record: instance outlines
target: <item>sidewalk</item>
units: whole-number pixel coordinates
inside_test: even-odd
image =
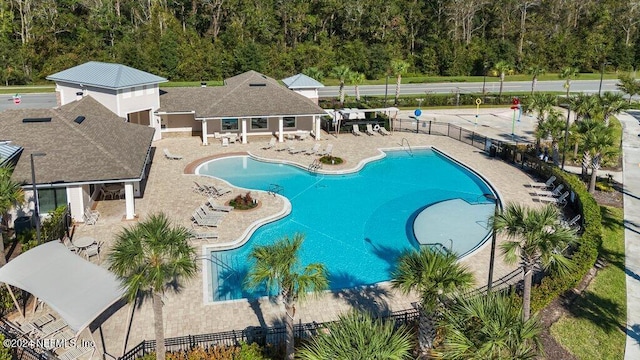
[[[624,210],[625,242],[625,264],[627,299],[627,317],[626,334],[627,332],[625,355],[625,360],[640,359],[640,165],[640,138],[636,135],[640,130],[638,122],[634,117],[627,114],[622,114],[617,117],[621,121],[623,128],[623,142]]]

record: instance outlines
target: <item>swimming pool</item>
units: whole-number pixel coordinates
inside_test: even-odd
[[[321,262],[327,266],[331,289],[337,290],[389,280],[398,255],[408,249],[418,249],[421,243],[436,244],[462,255],[474,251],[486,238],[490,231],[486,223],[495,205],[482,196],[492,190],[475,174],[433,150],[414,150],[412,154],[403,151],[388,151],[383,159],[371,162],[358,172],[344,175],[327,175],[312,173],[291,165],[262,162],[246,156],[217,159],[202,165],[198,170],[199,174],[221,178],[236,186],[249,189],[266,190],[276,184],[282,189],[280,194],[288,198],[292,207],[291,213],[284,218],[260,227],[242,247],[231,250],[212,252],[211,276],[214,301],[263,296],[263,291],[249,292],[242,288],[242,282],[249,268],[248,255],[254,246],[268,244],[285,236],[291,236],[297,232],[305,234],[305,240],[300,253],[301,263]]]

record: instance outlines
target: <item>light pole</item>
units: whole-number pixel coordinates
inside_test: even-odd
[[[599,85],[599,89],[598,93],[599,97],[601,97],[601,93],[603,80],[603,76],[605,67],[605,65],[609,64],[608,62],[604,61],[603,62],[601,66],[601,73]]]
[[[491,222],[492,230],[491,249],[489,266],[489,270],[487,286],[487,293],[491,292],[492,288],[493,278],[493,274],[495,258],[496,242],[496,238],[495,219],[498,214],[498,210],[499,204],[498,198],[492,194],[487,193],[482,195],[487,199],[494,202],[495,204],[494,210],[494,214],[493,218]]]
[[[568,139],[568,134],[570,117],[570,113],[571,109],[570,108],[570,103],[568,103],[567,106],[568,111],[566,121],[565,130],[565,134],[563,152],[562,159],[561,170],[564,170],[565,160],[567,147]]]
[[[34,218],[36,230],[36,240],[39,245],[41,241],[40,234],[40,218],[39,209],[38,194],[36,184],[35,168],[34,161],[34,157],[41,156],[45,156],[45,153],[30,153],[31,171],[31,177],[33,189],[34,205]]]
[[[385,107],[387,106],[387,102],[388,88],[388,84],[389,76],[387,73],[385,83],[385,96],[384,101]]]

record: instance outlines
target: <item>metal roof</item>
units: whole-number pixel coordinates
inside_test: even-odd
[[[23,148],[19,146],[13,145],[6,141],[0,141],[0,166],[4,166],[4,165],[9,163],[15,156],[23,150]]]
[[[120,64],[97,62],[91,61],[59,72],[46,77],[46,79],[58,82],[65,82],[75,84],[95,86],[99,88],[116,89],[130,88],[136,86],[155,84],[167,82],[167,79],[136,69]]]
[[[289,89],[320,88],[325,86],[318,81],[304,74],[301,73],[281,80]]]

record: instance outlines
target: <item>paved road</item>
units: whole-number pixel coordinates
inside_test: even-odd
[[[401,89],[401,94],[408,94],[445,93],[454,93],[458,91],[462,93],[482,93],[483,83],[432,83],[430,84],[402,84]],[[42,93],[40,94],[21,94],[21,101],[20,105],[14,105],[12,95],[0,95],[0,111],[7,109],[34,108],[50,108],[56,106],[55,93]],[[600,84],[598,80],[573,80],[571,88],[571,92],[597,93]],[[527,81],[504,82],[503,92],[526,92],[531,90],[531,82]],[[541,91],[564,91],[563,85],[565,81],[560,80],[556,81],[540,81],[535,89]],[[364,85],[359,87],[361,95],[385,95],[385,85]],[[338,97],[339,86],[327,86],[319,90],[320,97]],[[616,91],[617,80],[603,80],[602,91]],[[486,92],[497,93],[499,89],[499,82],[486,83]],[[388,96],[392,98],[395,92],[395,82],[388,85]],[[345,86],[346,95],[355,96],[353,86]]]
[[[623,114],[618,116],[623,126],[623,138],[624,214],[625,242],[625,266],[627,297],[627,316],[625,360],[635,360],[640,359],[640,139],[639,135],[640,131],[640,112],[630,112],[631,115]]]

